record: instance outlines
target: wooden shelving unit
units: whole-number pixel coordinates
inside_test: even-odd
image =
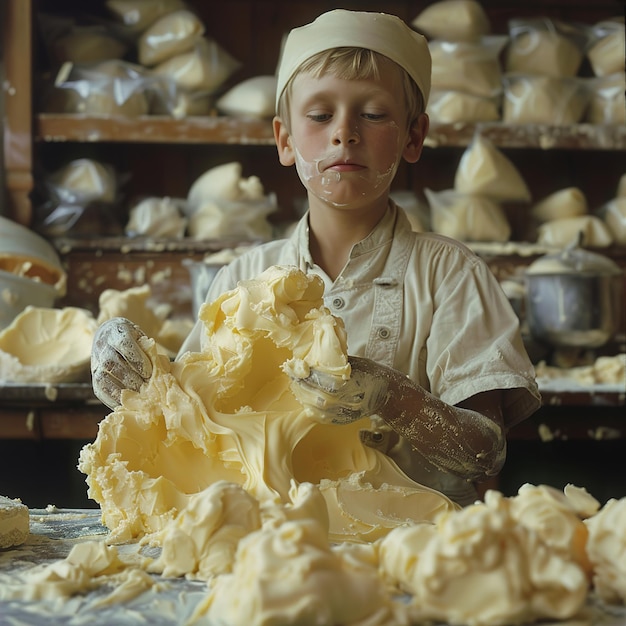
[[[274,140],[271,124],[268,120],[247,119],[219,116],[190,117],[178,120],[165,116],[145,116],[137,118],[121,117],[102,117],[98,118],[67,114],[40,113],[36,117],[35,140],[39,142],[94,142],[208,144],[259,145],[274,146]]]
[[[35,121],[35,141],[40,142],[78,142],[169,143],[255,145],[274,146],[274,140],[270,121],[220,116],[189,117],[179,120],[164,116],[144,116],[136,118],[112,117],[98,118],[67,114],[39,113]],[[426,143],[430,148],[461,147],[467,146],[477,131],[501,148],[588,150],[626,150],[626,126],[602,126],[587,124],[568,126],[546,125],[512,125],[494,122],[477,124],[464,123],[448,124],[432,123]]]
[[[269,189],[287,189],[282,200],[289,207],[300,187],[295,175],[279,166],[274,154],[271,120],[244,119],[214,115],[179,119],[162,116],[146,116],[137,118],[101,117],[39,112],[34,105],[36,17],[39,10],[52,11],[59,8],[87,11],[81,0],[8,0],[0,5],[5,87],[4,159],[8,216],[28,226],[33,218],[32,196],[37,157],[46,156],[49,163],[60,163],[60,157],[85,149],[91,155],[101,152],[125,167],[136,165],[140,175],[136,191],[160,193],[166,175],[173,179],[192,176],[199,167],[199,157],[211,161],[241,158],[247,166],[247,175],[258,174]],[[443,189],[450,181],[460,155],[477,131],[504,150],[515,153],[525,167],[536,198],[560,185],[593,185],[595,205],[611,196],[616,173],[625,173],[626,127],[579,124],[573,126],[511,125],[495,122],[479,124],[431,124],[424,155],[418,166],[399,172],[400,183],[411,189]],[[190,301],[189,277],[180,261],[241,243],[220,241],[150,241],[120,237],[60,238],[54,242],[68,271],[72,291],[61,304],[94,307],[103,288],[126,288],[149,282],[156,296],[173,304],[175,311],[184,312]],[[283,0],[212,2],[191,1],[209,24],[208,31],[241,61],[246,70],[237,79],[274,71],[281,37],[290,27],[307,22],[327,7],[326,3]],[[3,399],[0,414],[0,438],[92,438],[106,408],[98,404],[74,402],[43,403],[31,409]],[[618,11],[618,2],[607,0],[591,3],[584,0],[557,0],[549,6],[539,0],[500,2],[485,0],[483,4],[493,19],[494,32],[504,32],[509,17],[550,13],[556,18],[590,22]],[[560,409],[575,406],[578,414],[593,406],[588,418],[579,415],[574,436],[584,438],[603,424],[604,416],[610,413],[612,426],[625,405],[624,394],[546,394],[540,420],[560,420],[554,428],[564,433],[567,417]],[[345,7],[362,10],[386,10],[410,21],[426,3],[397,0],[381,2],[366,0],[346,3]],[[536,254],[484,254],[495,274],[502,278],[536,258]],[[529,421],[512,432],[513,437],[537,439],[537,423]],[[626,267],[626,247],[614,247],[603,252]],[[177,191],[186,190],[189,180],[177,180]],[[102,8],[103,2],[94,2],[90,9]],[[624,428],[615,428],[625,437]]]

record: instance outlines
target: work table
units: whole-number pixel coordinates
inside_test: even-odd
[[[47,626],[51,623],[68,626],[110,624],[121,626],[140,624],[165,625],[186,623],[196,606],[206,597],[207,585],[205,581],[193,581],[182,578],[173,579],[152,575],[157,583],[133,599],[121,604],[98,606],[98,602],[112,589],[106,587],[93,590],[83,595],[44,601],[3,601],[0,623],[25,624],[32,626]],[[0,585],[12,585],[21,580],[25,572],[33,567],[41,568],[66,557],[75,544],[85,541],[101,541],[109,531],[101,524],[100,509],[60,509],[50,506],[44,509],[30,509],[30,536],[22,546],[0,552]],[[623,626],[626,615],[624,607],[602,607],[592,596],[581,615],[571,621],[549,622],[550,626]],[[139,548],[138,543],[117,546],[121,558],[127,561],[140,552],[142,556],[156,556],[158,548]]]
[[[2,601],[0,624],[26,624],[30,626],[67,625],[109,625],[128,626],[148,623],[156,626],[177,625],[185,622],[190,616],[194,608],[206,595],[206,581],[189,581],[184,578],[167,579],[154,575],[156,585],[135,598],[122,604],[98,607],[96,603],[113,590],[106,587],[94,590],[82,595],[45,601]],[[60,509],[50,506],[45,509],[30,509],[30,535],[25,544],[11,549],[0,551],[0,584],[14,585],[26,571],[33,567],[41,568],[65,558],[75,544],[85,541],[102,541],[109,530],[101,524],[100,509]],[[140,547],[136,543],[117,547],[121,558],[140,552]],[[141,555],[148,555],[151,548],[141,549]]]

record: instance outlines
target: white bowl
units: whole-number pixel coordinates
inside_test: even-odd
[[[55,299],[60,295],[54,286],[0,270],[0,330],[10,325],[17,316],[29,305],[40,307],[52,307]]]
[[[11,220],[0,216],[0,269],[10,271],[13,265],[27,262],[33,264],[27,275],[35,276],[40,280],[55,287],[59,296],[65,295],[66,285],[66,275],[56,250],[48,241],[33,231]]]
[[[0,332],[0,380],[11,382],[34,383],[62,383],[85,382],[89,380],[91,349],[97,325],[95,318],[89,311],[74,307],[59,309],[29,306],[18,315],[9,326]]]

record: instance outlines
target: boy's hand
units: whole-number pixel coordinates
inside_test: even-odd
[[[345,381],[319,371],[313,370],[306,379],[294,379],[293,384],[294,392],[299,400],[323,421],[338,424],[345,424],[374,415],[381,409],[385,402],[388,388],[388,381],[386,377],[376,375],[377,364],[368,359],[357,357],[350,357],[351,375],[349,379]]]
[[[104,322],[96,331],[92,348],[91,363],[92,383],[95,395],[107,406],[112,409],[120,403],[121,393],[123,389],[139,390],[141,386],[152,374],[152,364],[147,355],[139,345],[137,340],[145,335],[140,328],[129,320],[121,317],[117,317]]]

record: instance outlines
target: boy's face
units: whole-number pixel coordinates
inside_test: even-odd
[[[318,78],[306,73],[296,76],[291,89],[291,133],[283,126],[275,130],[280,160],[283,165],[295,165],[300,178],[310,195],[336,207],[360,207],[386,196],[401,159],[413,162],[419,158],[423,140],[419,130],[407,128],[405,101],[400,73],[392,62],[382,64],[380,79],[344,80],[328,73]]]

